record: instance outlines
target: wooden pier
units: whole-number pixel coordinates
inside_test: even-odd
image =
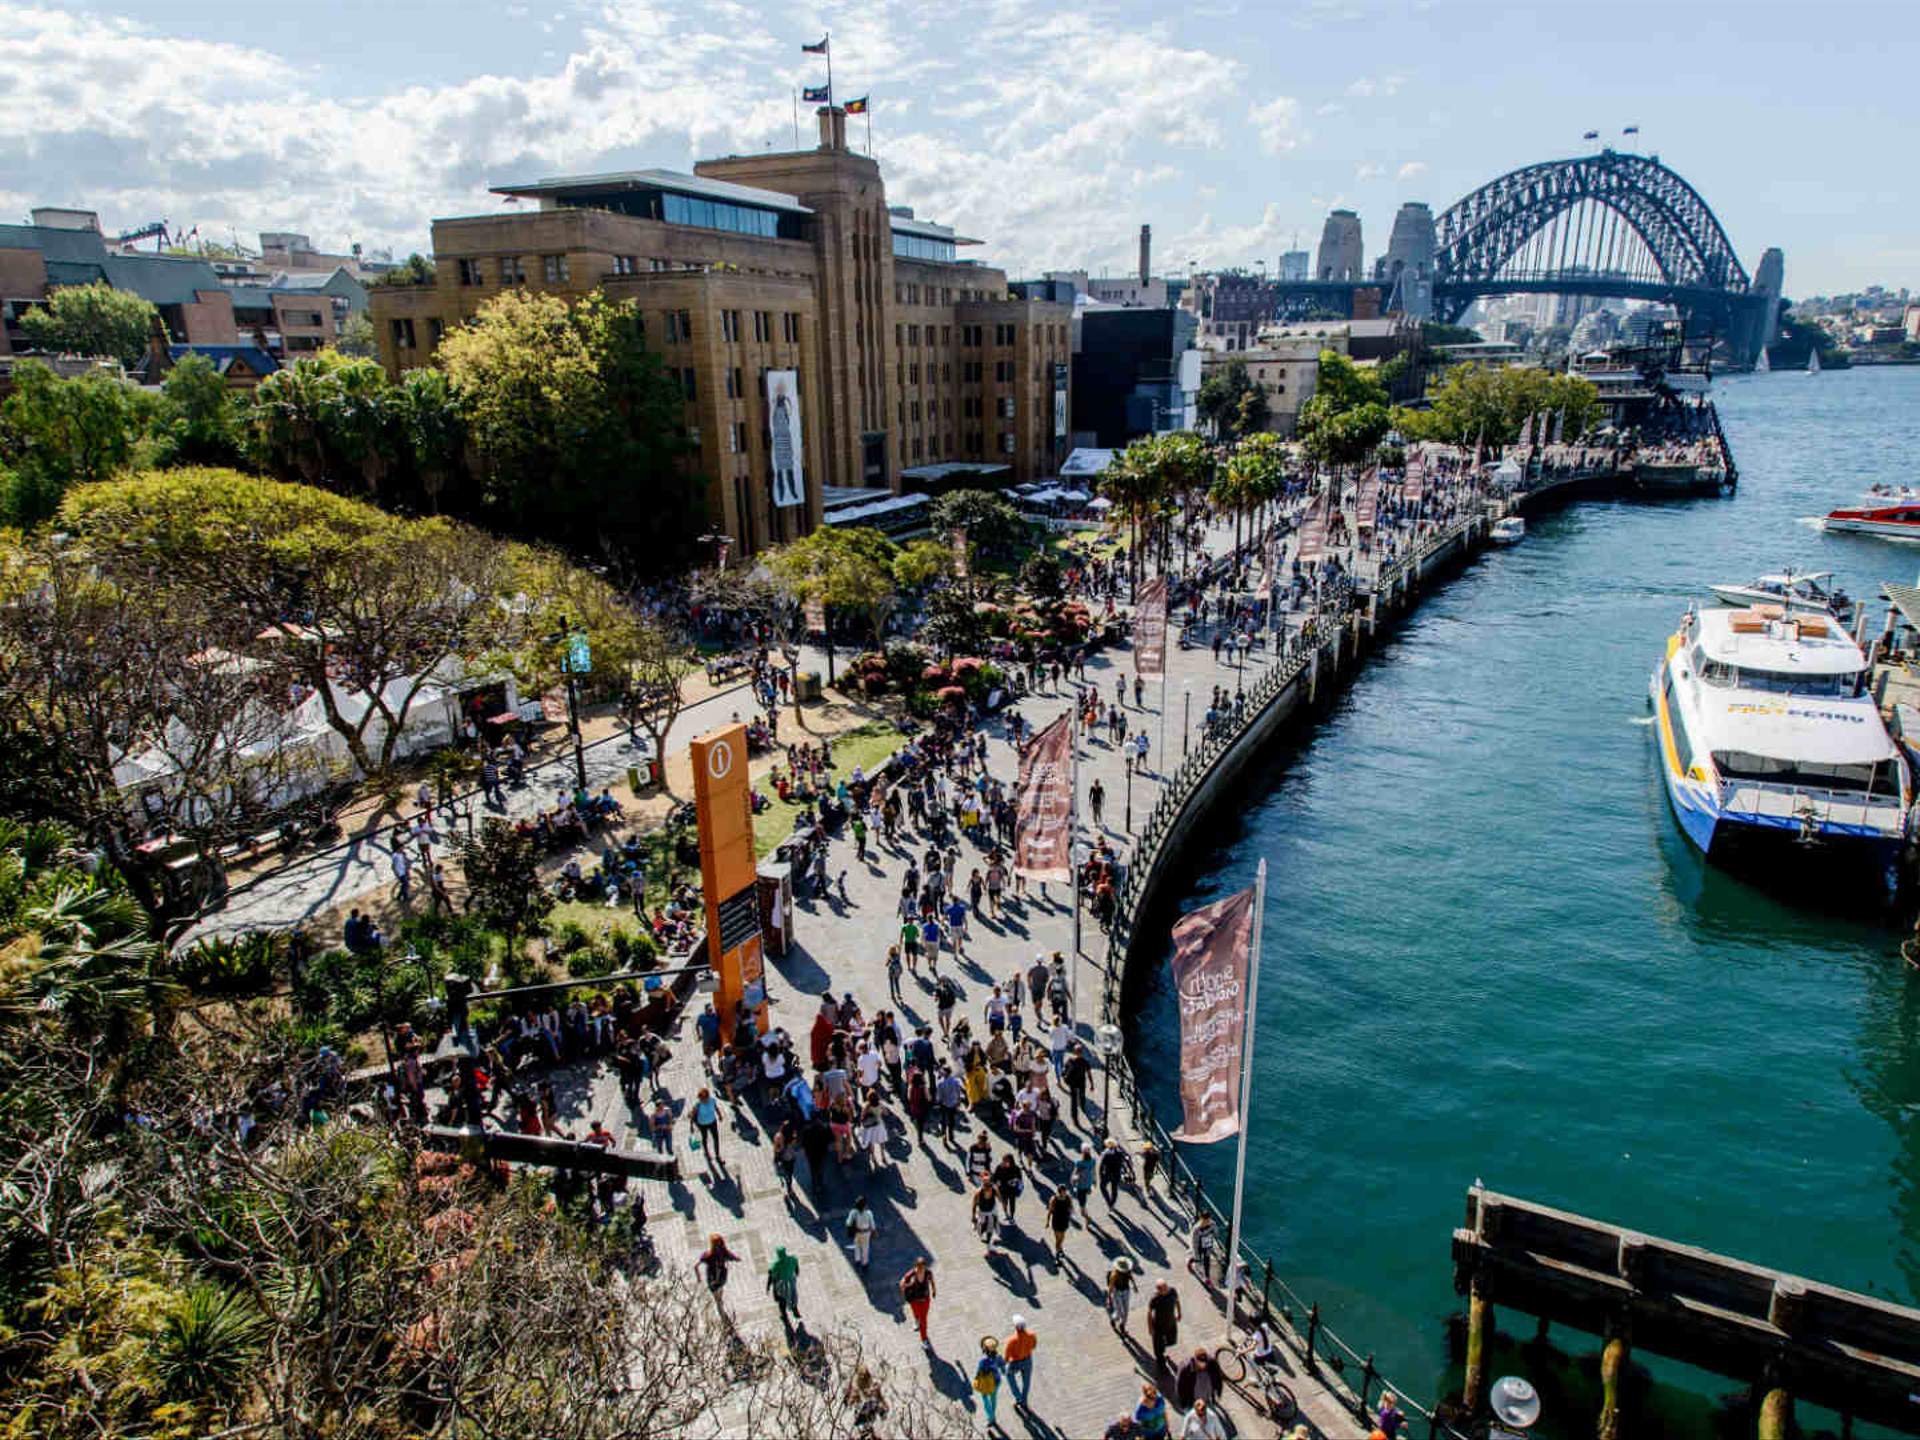
[[[1468,1192],[1465,1225],[1453,1234],[1455,1288],[1470,1300],[1463,1404],[1477,1411],[1485,1401],[1496,1307],[1505,1307],[1601,1337],[1602,1410],[1595,1420],[1601,1440],[1633,1434],[1621,1413],[1620,1386],[1632,1346],[1744,1382],[1758,1398],[1758,1440],[1788,1440],[1796,1399],[1840,1413],[1845,1435],[1856,1418],[1920,1436],[1920,1311],[1492,1191],[1476,1186]]]

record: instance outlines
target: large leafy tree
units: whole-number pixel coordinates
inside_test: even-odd
[[[1029,538],[1030,526],[1016,508],[1001,496],[986,490],[960,489],[936,498],[929,507],[929,522],[936,535],[950,538],[957,530],[964,533],[970,553],[984,569],[1006,569],[1016,564]]]
[[[1206,376],[1198,393],[1197,404],[1201,418],[1209,424],[1218,438],[1228,442],[1266,429],[1270,418],[1270,405],[1265,390],[1253,381],[1243,360],[1234,359]]]
[[[1569,441],[1583,433],[1602,413],[1596,387],[1580,377],[1517,366],[1495,367],[1468,363],[1451,367],[1430,395],[1430,407],[1423,411],[1395,411],[1395,425],[1412,437],[1468,447],[1479,445],[1499,446],[1514,443],[1530,415],[1566,413],[1561,432]]]
[[[277,476],[341,491],[394,499],[387,482],[408,454],[408,435],[397,392],[376,361],[328,350],[304,357],[263,380],[253,391],[251,416],[254,453],[264,468]]]
[[[894,570],[901,557],[899,547],[872,527],[821,527],[802,539],[779,548],[765,559],[774,573],[801,601],[818,601],[831,609],[852,610],[864,617],[876,647],[884,643],[885,624],[898,603],[900,587]],[[833,654],[830,635],[828,647],[830,682]]]
[[[0,523],[25,527],[39,523],[53,514],[68,487],[105,478],[130,462],[150,405],[140,391],[112,376],[93,374],[64,380],[40,362],[26,361],[15,366],[13,392],[0,407],[0,449],[15,471],[15,480],[0,498]]]
[[[408,520],[322,490],[216,470],[177,470],[85,487],[68,496],[60,521],[118,583],[233,617],[257,638],[253,653],[269,681],[310,692],[357,767],[372,777],[390,773],[411,707],[432,680],[449,678],[495,648],[511,614],[514,574],[508,546],[472,528],[442,518]]]
[[[1392,425],[1388,391],[1374,374],[1356,365],[1350,358],[1328,348],[1320,353],[1314,393],[1301,408],[1297,427],[1307,455],[1320,465],[1343,466],[1359,463],[1373,453]]]
[[[1102,488],[1134,530],[1129,559],[1133,585],[1137,588],[1141,575],[1142,547],[1157,533],[1170,536],[1171,528],[1163,525],[1158,533],[1149,528],[1164,517],[1175,500],[1206,490],[1213,480],[1215,465],[1213,452],[1199,436],[1185,431],[1150,436],[1132,443],[1102,477]]]
[[[28,310],[20,319],[21,332],[32,346],[46,351],[110,358],[131,369],[146,351],[158,311],[143,297],[100,283],[54,289],[44,305]]]
[[[641,316],[633,304],[592,294],[569,305],[562,297],[513,291],[498,296],[467,324],[447,334],[438,355],[463,406],[481,474],[483,515],[500,528],[553,541],[575,554],[614,559],[648,572],[670,568],[690,554],[702,520],[704,487],[688,464],[693,450],[683,434],[683,390],[646,348]]]
[[[190,352],[174,364],[163,381],[161,402],[154,421],[162,462],[207,465],[231,465],[241,457],[240,403],[207,357]]]

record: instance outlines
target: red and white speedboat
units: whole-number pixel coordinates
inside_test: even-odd
[[[1823,527],[1829,531],[1920,538],[1920,501],[1884,505],[1843,508],[1831,511],[1824,519]]]

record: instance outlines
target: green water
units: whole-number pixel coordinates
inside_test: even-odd
[[[1708,867],[1686,843],[1666,807],[1645,722],[1648,675],[1676,618],[1710,581],[1740,581],[1787,564],[1836,570],[1854,595],[1920,570],[1920,547],[1822,534],[1806,521],[1882,482],[1920,482],[1920,369],[1741,378],[1715,387],[1743,479],[1737,497],[1660,503],[1584,502],[1534,520],[1521,547],[1487,554],[1429,599],[1381,650],[1327,718],[1275,752],[1240,814],[1221,814],[1215,849],[1192,857],[1179,908],[1249,883],[1259,856],[1270,864],[1247,1200],[1249,1240],[1401,1385],[1426,1398],[1442,1383],[1444,1317],[1454,1309],[1448,1244],[1471,1181],[1903,1302],[1920,1301],[1920,996],[1898,958],[1899,916],[1827,905],[1788,871],[1760,886]],[[1144,1075],[1170,1076],[1174,1037],[1167,992],[1147,997],[1136,1039]],[[1218,1195],[1229,1193],[1231,1144],[1189,1156]],[[1712,1394],[1736,1387],[1678,1370],[1660,1374]]]

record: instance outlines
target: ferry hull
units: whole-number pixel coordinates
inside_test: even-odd
[[[1830,516],[1823,523],[1823,529],[1835,532],[1911,538],[1920,538],[1920,521],[1886,521],[1850,518],[1837,519]]]

